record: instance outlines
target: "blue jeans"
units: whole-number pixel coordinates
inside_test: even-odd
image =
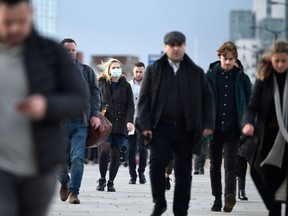
[[[88,134],[88,127],[82,127],[82,120],[78,120],[71,120],[65,123],[64,126],[65,136],[67,140],[68,146],[68,153],[70,157],[71,163],[71,177],[69,177],[68,172],[68,164],[69,160],[67,157],[67,163],[63,167],[58,177],[59,182],[63,185],[69,183],[68,187],[69,191],[74,193],[79,194],[79,189],[81,184],[84,168],[85,146]]]

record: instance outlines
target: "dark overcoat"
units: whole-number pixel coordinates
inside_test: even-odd
[[[134,106],[133,95],[131,87],[124,76],[121,76],[118,81],[117,87],[113,94],[111,88],[111,80],[110,82],[104,74],[98,78],[98,84],[102,99],[102,107],[104,107],[107,103],[109,106],[105,114],[105,116],[109,119],[113,126],[112,133],[128,136],[127,126],[126,126],[128,122],[133,123],[134,111]]]
[[[24,58],[25,70],[27,74],[29,87],[29,95],[34,94],[39,94],[44,95],[47,101],[47,112],[45,118],[40,121],[31,121],[32,127],[33,143],[34,143],[37,166],[39,173],[44,173],[48,172],[58,164],[65,161],[65,154],[64,135],[60,125],[61,120],[65,117],[73,117],[81,115],[84,110],[88,97],[80,81],[82,79],[80,74],[75,68],[71,58],[65,49],[55,42],[42,37],[33,31],[24,43]]]
[[[214,106],[212,92],[203,70],[199,67],[185,54],[182,61],[181,60],[180,69],[184,71],[180,77],[180,96],[183,107],[186,126],[186,131],[194,131],[196,137],[200,138],[204,128],[214,129]],[[150,130],[155,130],[161,116],[166,100],[171,90],[169,87],[165,74],[170,66],[168,60],[166,53],[165,55],[154,63],[148,66],[144,74],[138,106],[137,127],[139,131]]]
[[[251,139],[252,144],[256,146],[253,156],[251,167],[251,175],[254,182],[267,208],[269,209],[273,203],[274,199],[274,193],[269,186],[275,182],[275,176],[271,176],[267,175],[266,171],[267,167],[261,167],[260,165],[262,161],[266,158],[267,154],[267,149],[269,153],[270,149],[265,146],[265,154],[263,144],[264,131],[269,134],[269,129],[265,127],[265,123],[271,106],[274,106],[273,85],[273,77],[271,72],[269,77],[263,81],[257,79],[254,87],[253,92],[246,110],[243,119],[243,125],[248,123],[253,125],[255,129],[255,135]]]

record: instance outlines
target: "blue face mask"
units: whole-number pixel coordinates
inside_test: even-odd
[[[122,70],[117,68],[115,69],[111,69],[111,76],[114,77],[120,77],[122,73]]]

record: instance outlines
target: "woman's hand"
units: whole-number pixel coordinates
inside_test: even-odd
[[[132,123],[128,122],[127,124],[127,128],[128,132],[132,131],[134,129],[134,125]]]
[[[243,128],[242,129],[242,133],[247,136],[253,136],[254,134],[254,126],[251,124],[245,124]]]

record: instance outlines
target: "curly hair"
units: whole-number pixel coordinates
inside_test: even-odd
[[[222,45],[220,47],[217,51],[218,53],[218,57],[222,56],[226,56],[227,52],[232,52],[233,55],[236,60],[238,58],[238,54],[237,47],[233,42],[229,41],[228,41],[226,42]]]

